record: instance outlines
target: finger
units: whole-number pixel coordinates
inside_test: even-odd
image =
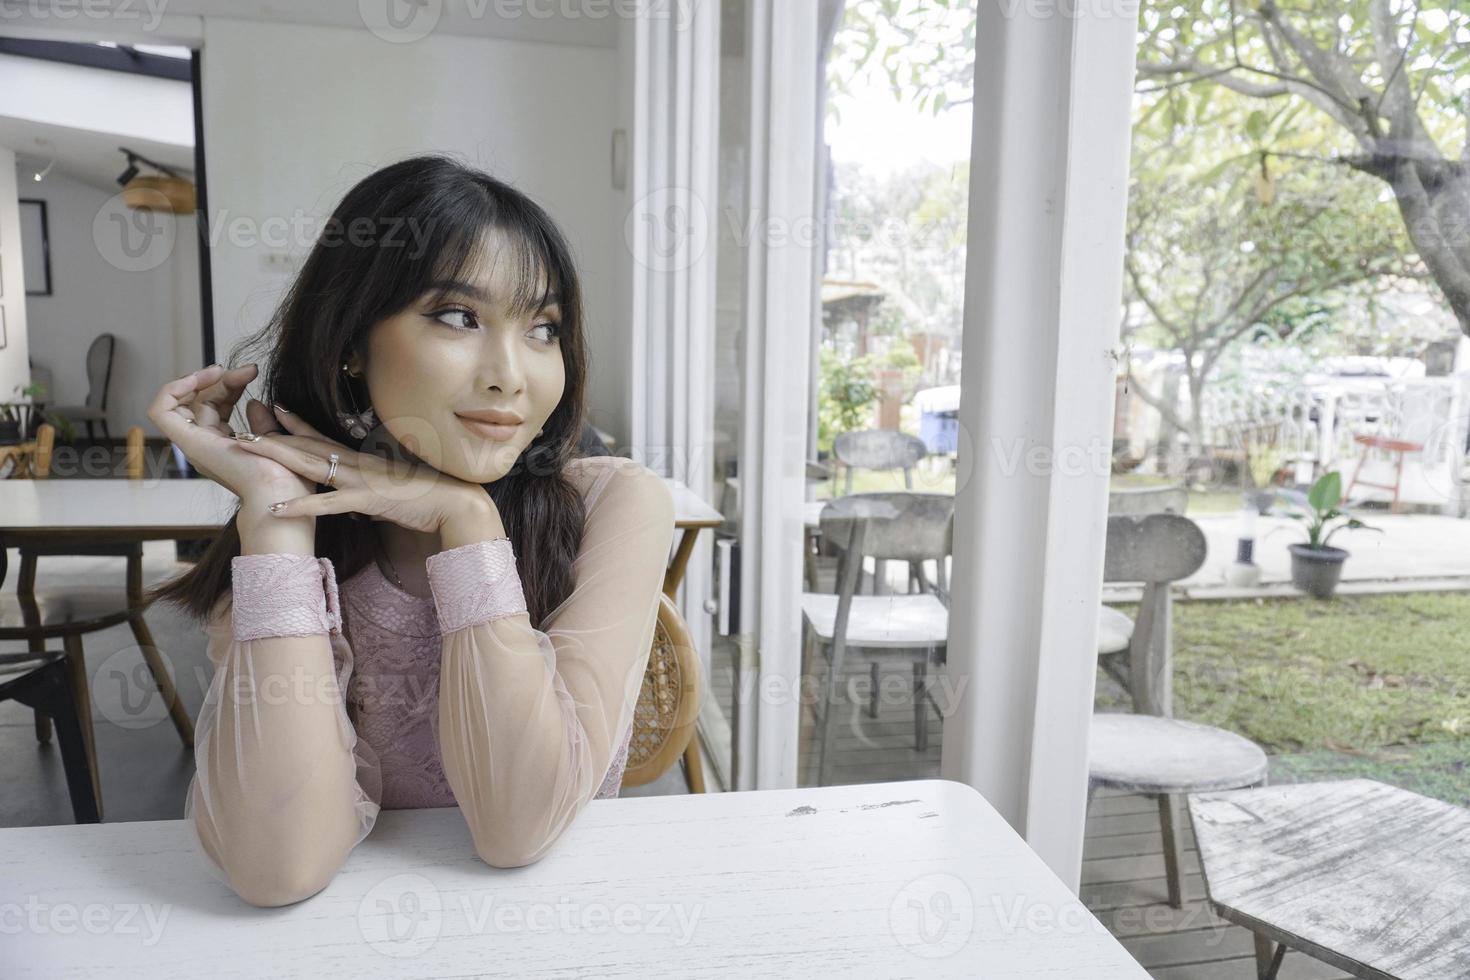
[[[228,419],[237,403],[249,384],[257,377],[259,372],[258,365],[253,362],[226,371],[211,385],[203,390],[200,397],[216,408],[220,413],[222,418]]]
[[[258,399],[252,397],[246,404],[246,419],[249,431],[258,435],[280,433],[284,432],[275,415],[268,406]]]
[[[288,432],[294,435],[316,439],[334,446],[339,446],[340,444],[322,434],[298,414],[288,411],[285,407],[277,405],[273,407],[275,416]]]
[[[352,490],[339,490],[301,496],[271,504],[267,510],[276,517],[320,516],[329,514],[356,513],[371,514],[375,512],[365,508],[372,508],[380,503],[380,498],[369,490],[356,489]]]
[[[223,371],[215,382],[201,389],[196,399],[200,408],[198,416],[200,424],[223,428],[228,435],[230,421],[236,404],[248,385],[258,375],[258,366],[254,363]]]
[[[306,452],[312,453],[325,458],[329,453],[337,452],[345,464],[350,460],[356,466],[360,452],[319,434],[306,423],[301,423],[298,427],[307,430],[298,434],[287,429],[271,437],[276,440]],[[272,414],[277,422],[289,425],[285,420],[296,418],[289,413],[281,414],[278,410]]]
[[[147,410],[148,416],[168,438],[176,441],[181,437],[188,440],[197,426],[187,421],[195,414],[191,404],[201,385],[210,384],[223,369],[218,365],[211,365],[168,383],[161,387]],[[187,406],[187,415],[179,410]]]
[[[241,434],[236,437],[241,447],[252,453],[273,459],[299,475],[323,485],[331,468],[330,460],[326,457],[301,448],[288,442],[288,437],[272,435],[251,439],[242,438],[246,434]],[[349,465],[342,454],[338,454],[338,464],[332,484],[341,487],[350,473],[355,478],[356,470]]]

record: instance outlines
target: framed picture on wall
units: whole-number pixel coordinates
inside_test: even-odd
[[[23,198],[19,200],[20,210],[21,240],[20,246],[24,271],[25,291],[26,295],[52,295],[47,204],[44,200]]]

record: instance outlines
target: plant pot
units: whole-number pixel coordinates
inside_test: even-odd
[[[1288,547],[1291,554],[1292,584],[1297,588],[1319,599],[1326,599],[1332,596],[1341,578],[1343,564],[1349,555],[1348,551],[1337,547],[1314,548],[1304,544],[1293,544]]]
[[[1254,507],[1259,515],[1264,516],[1268,514],[1276,499],[1276,491],[1273,487],[1266,489],[1259,489],[1250,491],[1247,496],[1250,506]]]
[[[0,420],[0,445],[17,445],[22,442],[20,421],[15,419]]]

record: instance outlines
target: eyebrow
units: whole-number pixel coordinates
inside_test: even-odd
[[[489,292],[474,284],[455,280],[438,280],[428,284],[426,292],[437,293],[453,292],[468,296],[486,305],[493,305],[493,298]],[[543,308],[560,304],[560,295],[556,290],[548,292],[541,306]]]

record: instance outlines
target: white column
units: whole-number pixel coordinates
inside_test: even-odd
[[[26,191],[17,178],[15,153],[0,145],[0,320],[4,326],[6,342],[0,353],[0,399],[8,400],[16,396],[16,387],[30,384],[29,354],[24,273],[23,262],[40,262],[41,258],[35,255],[23,256],[21,252],[21,227],[18,198]]]
[[[632,202],[623,233],[632,253],[632,343],[629,350],[634,456],[652,469],[682,481],[705,500],[712,501],[714,282],[716,263],[714,211],[718,187],[716,162],[719,98],[719,0],[690,0],[682,5],[650,8],[634,24]],[[679,594],[681,608],[709,677],[710,623],[702,604],[710,591],[712,533],[700,533]]]
[[[800,660],[800,613],[809,336],[816,314],[813,281],[816,274],[815,187],[818,33],[818,4],[768,0],[748,0],[745,37],[750,67],[750,152],[748,186],[750,240],[747,257],[745,303],[746,315],[741,462],[742,508],[742,635],[735,732],[737,751],[736,789],[788,788],[797,785]]]
[[[942,774],[978,788],[1074,891],[1080,871],[1113,410],[1137,7],[1133,0],[1080,0],[1032,5],[1025,0],[980,0],[978,20],[960,424],[963,432],[957,490],[948,671],[959,696],[955,713],[945,720]]]

